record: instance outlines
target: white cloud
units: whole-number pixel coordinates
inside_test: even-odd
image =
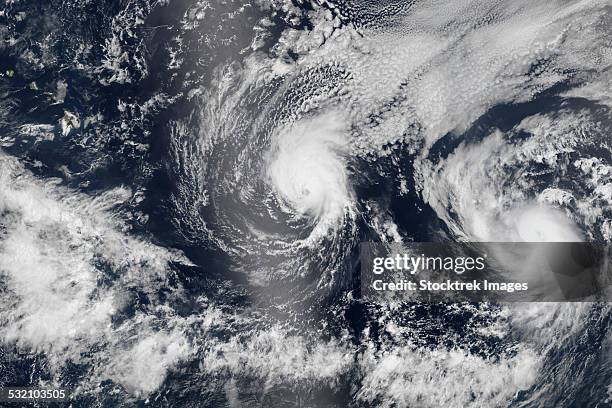
[[[58,186],[54,180],[44,182],[36,180],[12,158],[0,154],[0,278],[7,284],[8,292],[0,301],[0,315],[4,323],[0,328],[0,336],[5,343],[13,343],[26,352],[43,352],[50,363],[52,373],[70,361],[94,364],[90,387],[104,378],[110,378],[131,389],[149,393],[160,383],[168,369],[187,353],[187,341],[171,326],[181,322],[166,311],[168,332],[155,328],[154,319],[129,319],[118,325],[110,319],[125,306],[130,288],[135,288],[149,296],[154,306],[156,289],[167,284],[169,261],[188,262],[179,254],[153,245],[123,232],[125,228],[112,211],[113,207],[130,197],[130,191],[123,189],[112,190],[93,198]],[[133,361],[130,367],[151,371],[151,376],[138,376],[106,369],[113,359]],[[131,349],[124,348],[134,334],[143,339]],[[84,357],[83,353],[94,348],[99,350],[94,357]]]

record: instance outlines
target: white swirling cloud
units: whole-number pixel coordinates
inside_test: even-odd
[[[273,137],[272,147],[267,158],[267,176],[273,188],[284,202],[297,214],[311,217],[317,225],[313,233],[314,237],[325,232],[341,219],[353,202],[347,167],[347,134],[345,120],[336,113],[328,113],[314,118],[303,119],[288,126],[280,127]]]

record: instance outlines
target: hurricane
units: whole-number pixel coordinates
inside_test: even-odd
[[[387,246],[424,242],[591,242],[608,245],[612,239],[612,4],[606,0],[495,1],[239,0],[128,0],[117,2],[18,0],[0,7],[0,386],[67,388],[71,406],[244,407],[599,407],[612,405],[612,311],[609,302],[374,302],[362,296],[360,245],[371,241]]]
[[[332,117],[321,118],[295,125],[288,129],[279,131],[273,142],[273,147],[267,167],[267,172],[272,186],[281,199],[299,215],[312,217],[319,224],[314,229],[322,229],[321,234],[326,234],[325,227],[329,228],[343,216],[351,201],[347,177],[347,171],[343,156],[346,152],[346,137],[338,123],[339,119]]]

